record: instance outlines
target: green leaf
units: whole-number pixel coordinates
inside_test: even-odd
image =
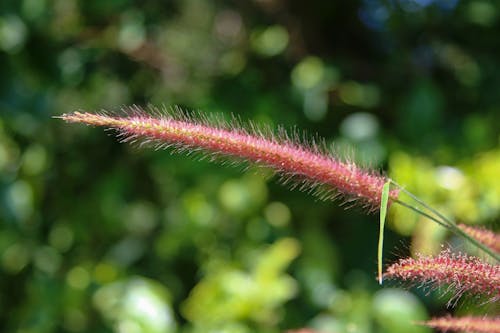
[[[383,248],[384,228],[387,211],[390,185],[391,181],[389,180],[383,185],[381,200],[380,215],[379,239],[378,246],[378,256],[377,254],[378,262],[378,276],[379,284],[382,284],[382,262]]]

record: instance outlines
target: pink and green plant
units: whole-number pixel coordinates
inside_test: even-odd
[[[135,142],[154,145],[157,149],[168,148],[189,154],[198,153],[213,160],[222,158],[256,164],[272,169],[283,183],[318,195],[322,199],[333,199],[339,196],[347,202],[358,203],[370,212],[381,210],[381,226],[379,252],[380,261],[384,222],[386,209],[392,204],[397,203],[443,226],[466,239],[489,255],[494,262],[490,264],[476,257],[460,254],[454,254],[449,250],[445,250],[435,257],[420,256],[416,258],[405,258],[387,268],[384,277],[435,287],[447,286],[453,293],[453,300],[465,294],[484,295],[492,302],[500,301],[500,266],[499,235],[487,230],[457,224],[384,175],[372,170],[361,168],[351,161],[343,160],[327,150],[322,142],[305,143],[300,141],[297,134],[289,135],[282,127],[276,132],[261,129],[254,125],[243,126],[237,121],[227,122],[186,113],[178,108],[167,112],[150,107],[149,112],[136,106],[123,109],[121,113],[104,112],[99,113],[75,112],[57,117],[71,123],[78,123],[115,129],[122,142]],[[444,317],[430,320],[422,324],[442,330],[460,330],[466,332],[500,332],[500,318],[464,317],[460,318]],[[382,282],[382,274],[379,270],[379,281]]]

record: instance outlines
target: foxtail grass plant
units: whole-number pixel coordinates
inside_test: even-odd
[[[107,127],[117,130],[122,142],[132,142],[139,141],[143,144],[152,144],[159,148],[172,148],[181,152],[200,152],[212,159],[219,157],[229,157],[269,167],[279,175],[283,182],[317,194],[325,200],[341,195],[348,201],[358,201],[370,210],[377,210],[381,203],[381,192],[387,178],[375,172],[360,168],[351,162],[344,162],[321,147],[321,144],[312,143],[307,146],[290,137],[284,130],[280,129],[277,135],[268,130],[262,130],[251,124],[247,127],[240,126],[237,122],[231,123],[188,114],[177,108],[169,112],[160,112],[156,109],[150,110],[156,113],[156,117],[136,106],[124,109],[124,116],[106,112],[98,114],[83,112],[76,112],[59,117],[68,122],[75,122],[90,125]],[[394,188],[390,194],[391,202],[397,199],[400,190]]]
[[[359,204],[370,212],[380,211],[379,262],[381,262],[383,231],[386,209],[393,204],[399,204],[445,227],[452,232],[464,238],[489,255],[495,263],[489,264],[477,258],[445,250],[436,257],[423,257],[402,259],[388,268],[384,275],[379,268],[379,283],[385,277],[418,283],[422,285],[449,286],[458,298],[465,293],[476,295],[485,295],[492,301],[500,301],[500,236],[488,231],[457,224],[381,173],[361,167],[350,161],[342,159],[326,149],[322,141],[302,142],[298,133],[290,134],[281,127],[276,131],[260,128],[251,123],[243,126],[239,120],[225,121],[182,111],[179,107],[168,110],[151,107],[146,110],[137,106],[123,108],[120,112],[106,112],[92,113],[79,111],[58,116],[64,121],[108,128],[116,130],[121,142],[136,142],[142,145],[152,145],[158,149],[170,148],[176,151],[189,154],[200,153],[203,158],[228,160],[235,163],[242,162],[259,165],[272,169],[284,184],[316,194],[322,199],[333,199],[340,196],[345,202]],[[450,317],[428,321],[426,325],[446,330],[457,328],[467,332],[474,332],[470,325],[483,323],[483,327],[495,327],[489,331],[475,330],[479,332],[498,332],[499,326],[498,319],[488,322],[469,317],[460,321]]]
[[[135,142],[152,145],[159,149],[169,148],[189,154],[198,153],[213,160],[224,158],[265,166],[275,171],[283,183],[316,194],[322,199],[332,199],[339,196],[347,202],[359,203],[369,211],[377,211],[381,207],[384,184],[390,182],[387,205],[395,203],[402,205],[434,221],[463,237],[493,257],[496,261],[500,261],[500,255],[471,236],[464,230],[460,228],[451,220],[431,207],[400,185],[375,171],[362,168],[350,161],[344,161],[327,150],[323,142],[300,142],[298,134],[290,135],[281,127],[277,132],[267,129],[262,129],[251,123],[244,127],[235,119],[230,122],[185,112],[178,108],[168,110],[150,107],[147,111],[137,106],[125,107],[119,113],[103,111],[99,113],[75,112],[57,117],[69,122],[109,128],[116,130],[122,142]]]

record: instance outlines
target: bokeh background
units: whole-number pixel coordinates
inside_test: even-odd
[[[307,326],[330,332],[430,332],[410,322],[453,311],[459,314],[477,308],[460,301],[456,310],[446,310],[447,297],[424,290],[403,288],[397,284],[376,284],[377,216],[355,207],[346,210],[341,201],[324,203],[309,195],[280,186],[265,170],[236,168],[122,144],[101,129],[66,124],[51,117],[76,110],[117,110],[126,104],[180,105],[189,110],[237,116],[258,124],[299,128],[322,137],[341,155],[384,172],[450,216],[465,223],[498,227],[500,203],[500,2],[492,0],[370,0],[329,1],[255,0],[251,1],[157,0],[4,0],[0,2],[0,326],[1,332],[149,332],[276,332]],[[464,251],[464,243],[410,212],[392,206],[386,238],[385,263],[416,252],[435,253],[443,243]],[[489,313],[484,307],[474,311]]]

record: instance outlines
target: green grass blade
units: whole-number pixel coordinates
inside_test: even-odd
[[[383,249],[384,229],[387,212],[388,203],[390,186],[391,181],[389,179],[384,185],[382,191],[381,203],[380,212],[380,224],[379,231],[378,254],[377,256],[378,260],[378,276],[379,284],[382,284],[382,279]]]

